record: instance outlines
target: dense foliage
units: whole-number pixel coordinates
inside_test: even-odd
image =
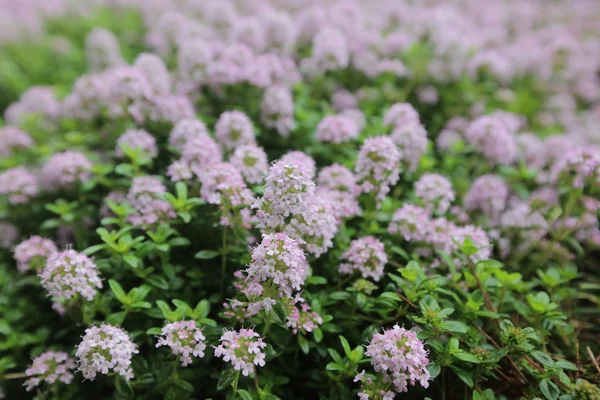
[[[599,4],[591,0],[544,2],[454,0],[419,2],[386,0],[294,1],[183,1],[103,0],[91,2],[0,0],[0,108],[5,116],[0,130],[0,396],[9,399],[351,399],[599,399],[600,245],[600,57]]]

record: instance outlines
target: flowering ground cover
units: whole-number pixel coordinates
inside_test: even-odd
[[[600,5],[597,1],[409,0],[226,0],[168,0],[22,1],[0,0],[0,303],[0,399],[275,399],[600,400],[600,276],[598,264],[600,257]]]

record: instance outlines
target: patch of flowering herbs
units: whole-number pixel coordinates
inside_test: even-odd
[[[157,2],[100,0],[84,5],[77,2],[32,0],[0,3],[0,260],[0,399],[305,399],[582,400],[599,398],[600,256],[600,54],[599,3],[592,1],[358,1],[300,2],[290,0]]]

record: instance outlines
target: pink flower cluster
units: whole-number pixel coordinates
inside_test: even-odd
[[[253,124],[249,117],[241,111],[229,111],[221,114],[215,126],[215,136],[217,141],[225,151],[232,151],[241,146],[256,145]]]
[[[201,134],[190,137],[183,148],[181,160],[185,162],[190,168],[190,170],[199,176],[206,166],[220,162],[222,159],[222,154],[219,146],[211,137],[206,134]]]
[[[407,241],[423,241],[426,239],[430,226],[430,216],[427,210],[422,207],[406,203],[394,212],[393,216],[388,228],[388,231],[391,235],[400,234],[403,239]]]
[[[65,384],[70,384],[74,377],[73,371],[76,366],[75,361],[64,352],[46,351],[34,359],[30,367],[24,372],[28,378],[24,384],[28,392],[39,386],[44,382],[51,385],[59,381]]]
[[[206,343],[205,342],[206,338],[203,334],[202,329],[198,327],[194,321],[181,321],[168,324],[162,328],[161,334],[158,338],[157,347],[165,346],[169,347],[172,353],[179,358],[183,367],[193,363],[192,356],[202,358],[205,356]]]
[[[253,184],[258,184],[263,182],[264,177],[267,174],[269,167],[266,153],[262,148],[254,145],[250,145],[246,146],[241,146],[235,149],[234,153],[230,159],[230,163],[236,167],[240,171],[246,182]]]
[[[304,253],[297,242],[283,233],[276,233],[272,234],[264,234],[261,243],[252,250],[252,260],[246,270],[247,280],[251,281],[272,283],[279,292],[289,297],[295,291],[301,290],[308,273],[308,264]]]
[[[418,113],[412,105],[408,103],[395,103],[387,110],[383,118],[384,125],[393,127],[394,129],[412,125],[420,124],[420,118]]]
[[[141,176],[133,179],[131,187],[126,197],[129,203],[134,209],[134,213],[129,215],[128,219],[133,225],[141,227],[144,229],[150,229],[161,223],[166,222],[176,217],[176,215],[171,204],[164,200],[156,198],[154,194],[159,194],[166,193],[166,188],[161,182],[159,178],[151,176]]]
[[[15,167],[5,171],[5,172],[0,173],[0,195],[4,195],[8,197],[9,203],[13,205],[28,203],[32,197],[34,197],[38,194],[39,188],[38,182],[36,176],[23,167]]]
[[[385,246],[381,241],[371,236],[366,236],[352,241],[348,249],[342,256],[342,262],[339,266],[339,272],[343,274],[351,274],[358,271],[363,278],[370,278],[377,282],[383,277],[385,265],[387,264],[388,258],[385,252]]]
[[[286,226],[284,230],[289,236],[297,240],[304,248],[308,252],[318,257],[333,246],[333,238],[337,232],[339,225],[337,217],[343,212],[336,208],[340,205],[334,205],[331,197],[318,195],[322,192],[316,192],[315,196],[311,198],[308,208],[301,214],[294,215]]]
[[[56,153],[45,163],[42,169],[42,175],[45,184],[54,189],[66,189],[72,187],[74,184],[86,181],[92,177],[91,169],[93,165],[83,153],[76,151],[67,150],[67,151]]]
[[[102,282],[98,273],[97,268],[93,261],[85,255],[74,250],[65,250],[65,251],[53,253],[48,256],[45,266],[40,274],[41,280],[41,285],[48,291],[49,295],[56,299],[70,300],[79,295],[87,301],[92,301],[98,290],[102,288]]]
[[[321,169],[317,177],[317,182],[319,186],[316,192],[317,196],[327,199],[332,209],[332,212],[337,219],[359,215],[361,211],[360,206],[356,197],[359,190],[356,184],[354,175],[351,170],[338,164],[334,164]]]
[[[333,143],[337,144],[347,142],[359,137],[359,128],[355,121],[349,117],[342,115],[330,115],[321,120],[316,129],[316,136],[318,141]]]
[[[232,206],[251,205],[254,199],[251,191],[247,189],[240,171],[230,163],[217,163],[205,167],[204,171],[200,174],[199,178],[202,184],[200,193],[202,198],[209,203],[214,204],[222,204],[226,202]]]
[[[506,207],[509,193],[508,188],[504,181],[499,176],[488,174],[480,177],[475,180],[464,198],[464,206],[467,211],[480,211],[488,218],[492,224],[497,223],[500,216]]]
[[[595,186],[600,184],[600,148],[596,147],[581,147],[570,151],[565,154],[553,165],[551,172],[553,180],[557,182],[561,180],[565,180],[570,183],[575,187],[581,188],[587,183]]]
[[[60,114],[60,103],[51,87],[43,86],[34,86],[27,89],[21,96],[18,102],[12,104],[5,110],[5,119],[8,124],[17,126],[21,123],[25,121],[28,115],[40,115],[46,118],[50,121],[54,121]]]
[[[133,379],[134,376],[131,362],[133,355],[139,352],[135,344],[124,330],[118,327],[104,323],[99,326],[93,326],[85,330],[85,334],[77,347],[76,355],[79,365],[79,371],[81,371],[85,379],[94,380],[98,374],[108,374],[112,372],[121,376],[128,380]]]
[[[200,193],[202,198],[209,203],[220,205],[221,216],[220,225],[230,227],[238,227],[246,229],[250,228],[255,219],[251,214],[250,206],[254,203],[255,199],[253,194],[247,187],[241,174],[236,167],[229,163],[217,163],[206,167],[199,177],[202,187]]]
[[[421,177],[415,184],[414,188],[416,196],[423,201],[427,210],[443,215],[449,209],[451,204],[455,199],[455,195],[450,182],[446,177],[438,174],[429,173],[421,176]]]
[[[288,137],[291,131],[295,129],[294,104],[291,91],[286,87],[282,85],[275,85],[267,88],[264,93],[260,107],[261,113],[261,120],[266,127],[276,130],[282,137]]]
[[[54,243],[49,239],[38,236],[33,236],[22,242],[15,247],[14,253],[14,257],[17,262],[17,266],[20,272],[25,272],[31,269],[33,269],[40,272],[45,264],[48,257],[58,251],[58,249]]]
[[[102,72],[109,68],[121,65],[125,63],[120,51],[118,40],[114,34],[110,31],[102,28],[95,28],[87,35],[85,47],[88,65],[88,69],[93,72]]]
[[[400,172],[400,162],[401,156],[394,143],[390,138],[379,136],[381,137],[370,138],[365,140],[359,152],[355,168],[356,174],[356,179],[362,193],[373,193],[379,201],[383,200],[389,191],[391,185],[393,185],[398,181]]]
[[[266,345],[258,333],[251,329],[240,329],[240,331],[225,331],[220,338],[221,343],[216,347],[214,352],[216,357],[222,357],[224,361],[231,363],[236,371],[241,371],[244,376],[248,376],[254,372],[256,366],[265,366],[265,356],[264,349]]]
[[[19,232],[16,226],[10,223],[6,222],[0,221],[0,248],[3,248],[7,249],[11,248],[18,239],[19,235]]]
[[[428,140],[427,139],[427,132],[420,122],[413,122],[405,125],[400,125],[395,127],[390,136],[392,140],[396,145],[400,153],[403,166],[406,169],[410,172],[414,172],[417,168],[420,162],[421,157],[426,153]]]
[[[22,148],[27,148],[35,144],[29,134],[24,131],[20,129],[9,126],[4,127],[0,127],[0,157],[7,157],[12,154],[12,150]]]
[[[319,326],[323,324],[323,319],[317,312],[311,311],[311,307],[307,304],[303,298],[297,296],[291,304],[288,311],[286,326],[292,329],[292,333],[297,334],[300,332],[305,335],[307,332],[311,332],[319,328]]]
[[[287,153],[280,158],[280,162],[285,164],[296,165],[306,169],[312,178],[316,175],[316,163],[314,159],[305,153],[299,150],[295,150]]]
[[[138,130],[130,129],[118,138],[117,142],[116,155],[121,158],[125,156],[123,148],[128,148],[135,151],[142,151],[142,154],[152,159],[158,155],[158,151],[155,137],[143,130]]]
[[[515,137],[514,133],[510,131],[506,124],[500,118],[491,116],[484,116],[475,120],[470,124],[465,133],[465,137],[470,144],[479,152],[485,156],[490,163],[495,164],[511,164],[515,159],[517,155],[517,150]]]
[[[169,135],[169,144],[180,152],[185,148],[188,142],[197,137],[204,137],[209,136],[206,125],[201,121],[197,119],[184,119],[175,124]]]
[[[386,330],[381,333],[374,334],[371,342],[366,348],[365,355],[371,357],[371,364],[376,372],[382,375],[385,382],[389,382],[393,384],[395,392],[399,393],[408,392],[408,385],[414,386],[418,383],[426,389],[429,385],[430,374],[426,367],[429,363],[428,354],[422,341],[418,339],[415,331],[395,325],[392,329]],[[364,378],[364,373],[356,377],[368,388],[368,382]],[[393,393],[390,398],[394,398]]]
[[[263,197],[256,202],[252,207],[257,209],[257,215],[260,220],[267,228],[276,229],[283,226],[293,215],[302,215],[309,207],[311,197],[314,195],[315,185],[311,178],[311,171],[303,165],[299,165],[287,164],[282,161],[278,161],[271,165],[266,181]]]

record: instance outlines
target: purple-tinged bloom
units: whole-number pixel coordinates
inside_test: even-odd
[[[39,190],[38,182],[36,176],[29,172],[23,167],[16,167],[7,170],[0,174],[0,195],[4,195],[8,197],[9,203],[13,205],[28,203],[30,199],[38,194]]]
[[[21,148],[26,148],[30,147],[34,145],[33,141],[29,134],[22,130],[14,127],[8,126],[0,127],[0,157],[6,157],[10,156],[13,150]]]
[[[359,272],[363,278],[371,278],[377,283],[384,274],[384,269],[388,260],[383,243],[377,239],[371,236],[366,236],[352,241],[348,249],[342,256],[342,262],[339,266],[339,272],[343,274],[351,274],[355,272]]]
[[[180,321],[168,324],[162,328],[161,334],[158,338],[157,347],[165,346],[169,347],[172,353],[179,358],[183,367],[187,366],[193,362],[192,357],[203,358],[205,354],[206,344],[205,342],[206,338],[203,334],[202,329],[197,326],[195,321]]]
[[[14,257],[17,263],[17,267],[20,272],[24,273],[30,269],[33,269],[40,272],[44,266],[48,257],[53,254],[58,252],[58,249],[54,242],[48,239],[38,236],[33,236],[22,242],[15,247],[14,253]]]
[[[224,150],[231,151],[241,146],[252,145],[256,144],[253,125],[249,117],[244,113],[240,111],[229,111],[221,114],[215,126],[215,138]]]
[[[373,193],[380,202],[388,193],[391,185],[395,184],[399,180],[400,166],[400,160],[401,156],[394,143],[390,138],[382,136],[366,139],[360,149],[355,169],[356,173],[357,182],[362,193]]]
[[[427,210],[432,211],[438,214],[445,214],[451,204],[455,199],[455,195],[450,181],[445,177],[441,175],[428,173],[423,175],[415,184],[414,188],[416,196],[423,201]]]
[[[42,169],[42,173],[44,184],[51,188],[63,189],[72,187],[74,184],[86,181],[92,177],[91,169],[93,165],[86,156],[82,152],[66,150],[68,151],[56,153],[45,163]]]
[[[347,142],[359,137],[359,128],[355,121],[346,116],[340,115],[330,115],[332,116],[327,116],[320,121],[317,127],[316,132],[317,141],[328,142],[337,144]]]
[[[108,374],[112,372],[121,376],[127,380],[133,379],[134,375],[131,363],[133,355],[139,352],[136,345],[130,338],[126,331],[118,327],[103,323],[101,326],[93,326],[85,330],[85,334],[77,347],[76,355],[79,365],[79,371],[81,371],[85,379],[94,380],[98,374]]]
[[[142,150],[143,154],[152,158],[154,158],[158,155],[158,151],[155,138],[150,134],[144,130],[129,129],[122,135],[117,140],[116,154],[119,158],[123,158],[125,155],[123,149],[126,147],[132,150]]]
[[[260,147],[255,145],[249,145],[236,148],[229,162],[236,167],[242,174],[246,182],[253,184],[258,184],[263,182],[264,177],[267,173],[269,168],[266,152]]]
[[[270,87],[265,90],[260,107],[261,113],[261,121],[269,128],[276,130],[282,137],[288,137],[291,130],[295,129],[294,108],[294,103],[291,91],[287,87],[280,85],[276,85]]]
[[[24,372],[29,379],[24,383],[28,392],[39,386],[45,382],[51,385],[59,381],[65,384],[70,384],[74,377],[73,371],[78,366],[73,359],[64,352],[46,351],[34,359],[30,367]]]
[[[56,299],[70,300],[79,295],[88,301],[92,301],[99,289],[102,289],[102,282],[98,273],[96,266],[90,258],[83,254],[72,250],[65,250],[65,251],[53,253],[47,258],[45,266],[40,274],[41,280],[41,285],[48,291],[49,295]]]
[[[239,332],[235,331],[225,331],[221,337],[219,346],[215,347],[214,353],[216,357],[222,357],[224,361],[229,362],[233,365],[234,370],[241,371],[244,376],[248,376],[254,372],[255,366],[265,366],[265,356],[264,349],[266,345],[258,333],[251,329],[241,329]]]

